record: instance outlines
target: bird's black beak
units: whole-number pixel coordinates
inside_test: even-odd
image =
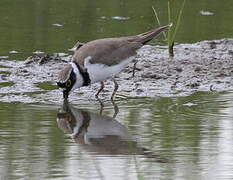
[[[68,90],[64,90],[63,93],[63,97],[66,101],[67,100],[69,95],[69,91]]]
[[[69,90],[66,88],[65,83],[63,83],[57,82],[57,86],[64,89],[63,92],[63,97],[64,99],[68,99],[69,94]]]

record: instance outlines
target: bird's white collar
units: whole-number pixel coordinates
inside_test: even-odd
[[[72,86],[72,91],[82,86],[84,81],[82,76],[78,68],[74,62],[70,62],[71,65],[74,72],[76,76],[76,81],[73,87]]]

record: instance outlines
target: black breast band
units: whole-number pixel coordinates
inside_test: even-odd
[[[89,75],[87,71],[83,70],[77,62],[73,61],[73,62],[77,67],[78,68],[81,75],[82,75],[83,79],[84,83],[83,81],[83,86],[88,86],[89,85],[91,81]]]

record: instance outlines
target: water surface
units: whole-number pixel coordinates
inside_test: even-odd
[[[96,104],[92,105],[72,104],[65,108],[60,105],[30,104],[16,103],[0,103],[0,154],[1,160],[0,169],[1,179],[42,179],[142,179],[233,179],[233,152],[232,148],[233,128],[232,118],[233,106],[232,101],[233,93],[205,93],[199,92],[187,97],[167,98],[163,97],[154,99],[144,98],[117,101],[119,112],[113,120],[114,108],[110,102],[105,102],[105,107],[100,116],[100,105]]]
[[[151,7],[154,6],[158,13],[160,21],[163,25],[168,23],[167,10],[167,1],[163,0],[130,1],[102,0],[97,1],[77,0],[71,0],[67,1],[59,0],[23,0],[17,1],[1,0],[0,5],[0,43],[0,59],[24,59],[35,52],[44,52],[48,53],[61,52],[65,52],[69,53],[68,49],[72,47],[77,41],[86,42],[94,39],[108,37],[132,35],[146,31],[158,25],[156,21]],[[231,37],[233,37],[232,31],[233,1],[229,0],[207,0],[189,1],[187,0],[184,9],[179,30],[177,35],[176,42],[183,43],[190,43],[205,40],[210,40]],[[178,0],[171,3],[172,11],[172,20],[174,24],[183,0]],[[164,37],[160,36],[159,41],[163,43],[162,38]],[[159,42],[155,41],[151,44]]]

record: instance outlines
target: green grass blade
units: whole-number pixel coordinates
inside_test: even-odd
[[[179,27],[181,18],[183,11],[186,0],[183,1],[180,11],[179,12],[179,13],[176,23],[175,29],[173,34],[172,41],[174,41],[175,37]]]
[[[152,7],[154,14],[159,26],[161,26],[160,20],[159,19],[158,14],[154,7],[152,5]],[[166,34],[166,33],[164,31],[162,32],[166,42],[167,39]]]
[[[171,11],[170,4],[170,0],[168,0],[168,23],[171,23]],[[171,38],[171,29],[173,28],[169,28],[168,31],[168,45],[169,47],[172,43]]]

